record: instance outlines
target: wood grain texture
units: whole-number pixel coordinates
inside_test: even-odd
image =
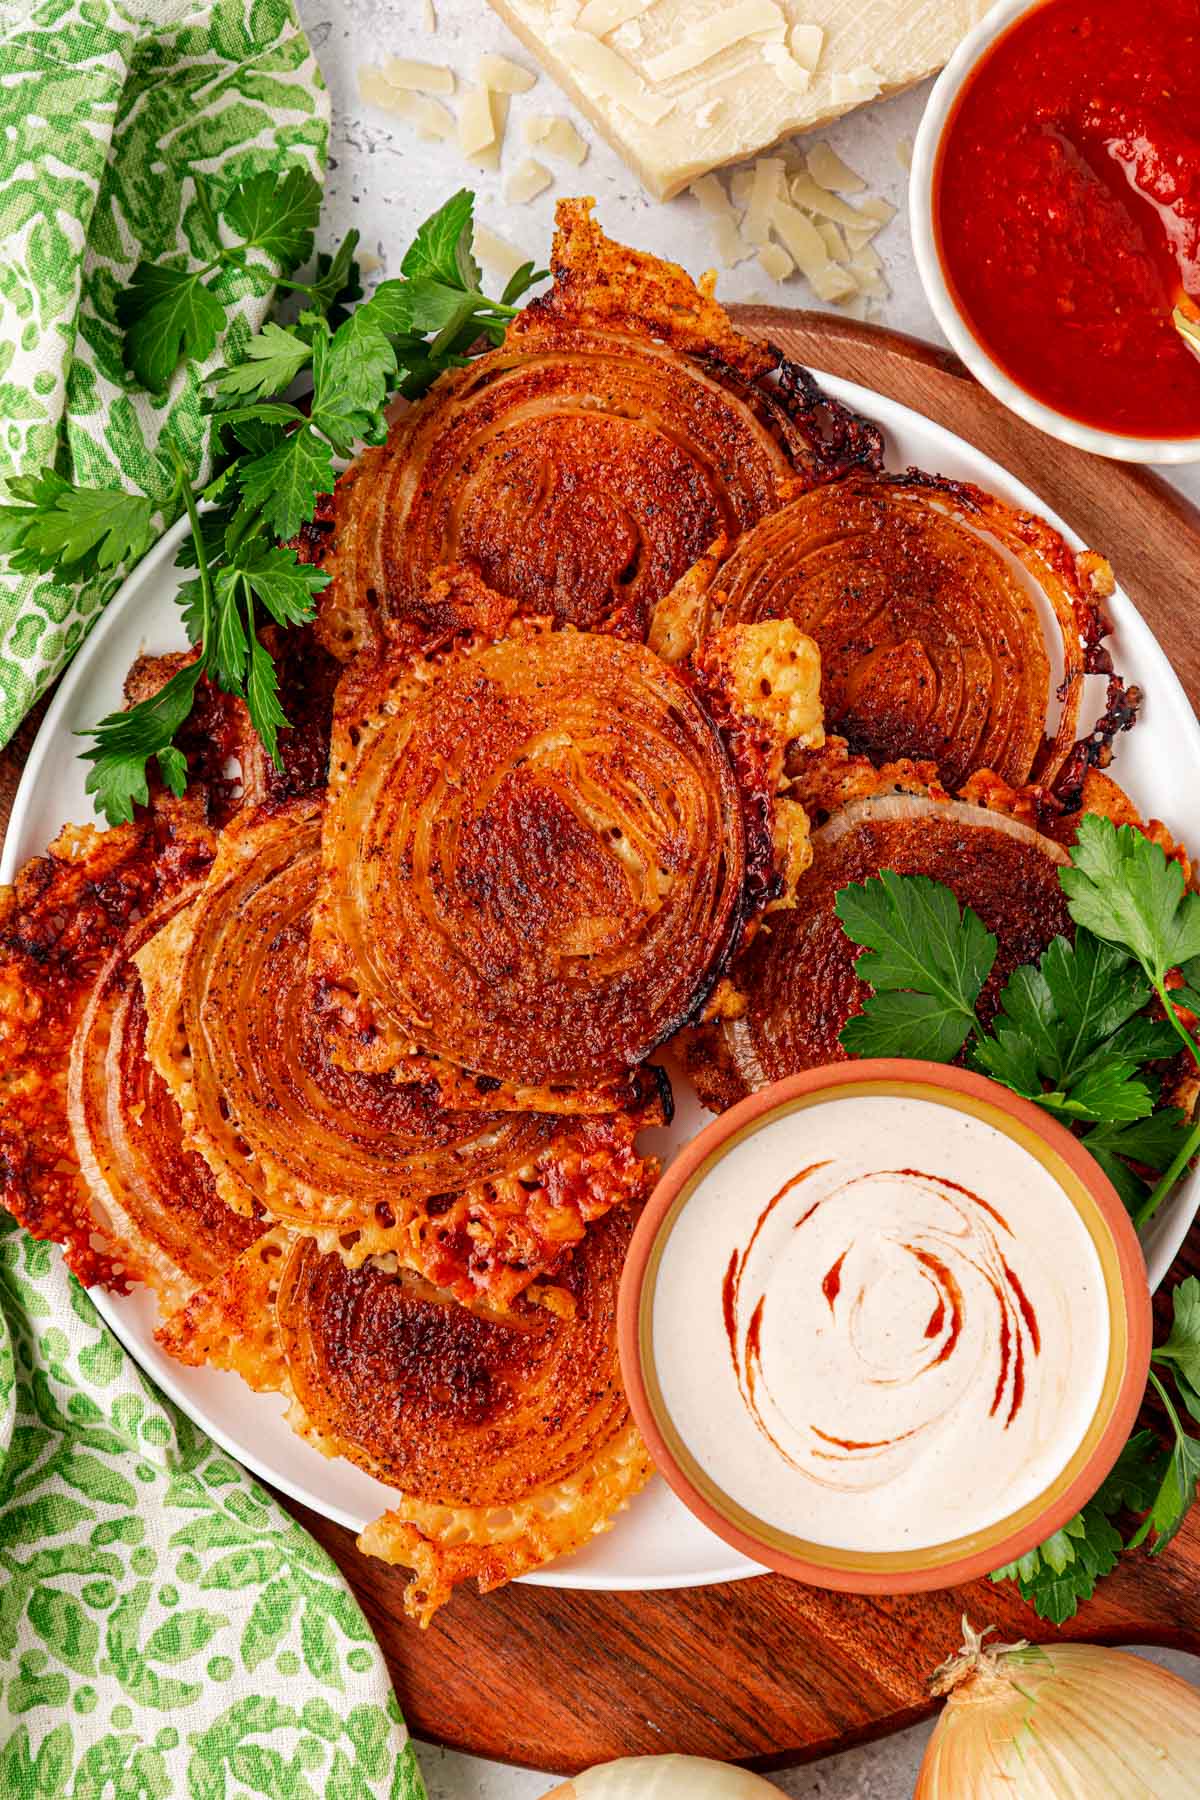
[[[775,1767],[826,1754],[911,1724],[932,1710],[924,1685],[931,1670],[959,1641],[959,1616],[997,1624],[1003,1636],[1156,1643],[1200,1652],[1200,1518],[1193,1516],[1163,1557],[1131,1556],[1060,1635],[1037,1620],[1012,1588],[983,1582],[933,1595],[875,1599],[836,1595],[769,1576],[730,1585],[674,1592],[608,1595],[516,1586],[485,1598],[461,1591],[425,1634],[402,1622],[402,1576],[358,1555],[351,1534],[284,1500],[343,1568],[384,1648],[412,1731],[436,1742],[491,1757],[568,1774],[611,1756],[676,1751]],[[1087,540],[1109,553],[1121,581],[1166,648],[1194,702],[1200,697],[1200,647],[1192,612],[1200,586],[1200,514],[1150,471],[1105,462],[1053,443],[1003,410],[948,353],[914,340],[828,315],[741,308],[743,322],[796,359],[851,379],[915,408],[984,450],[1029,484]],[[0,759],[0,825],[5,821],[33,731],[32,721]],[[1172,1279],[1200,1270],[1199,1242],[1180,1259]]]

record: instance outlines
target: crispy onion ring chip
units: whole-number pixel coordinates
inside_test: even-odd
[[[948,788],[957,788],[976,770],[987,768],[1012,784],[1055,782],[1075,743],[1084,674],[1112,670],[1099,641],[1107,627],[1097,603],[1113,589],[1108,565],[1090,555],[1077,557],[1052,527],[972,487],[911,473],[871,480],[856,476],[803,495],[743,536],[723,561],[715,556],[657,610],[650,643],[672,661],[689,652],[709,629],[775,617],[790,618],[820,646],[827,722],[876,762],[900,756],[934,759]],[[1044,595],[1058,626],[1064,662],[1059,723],[1047,738],[1051,672],[1042,626],[1032,594],[1002,551],[1016,559]]]
[[[625,1102],[645,1056],[701,1007],[737,940],[743,920],[747,864],[746,829],[738,783],[718,731],[689,685],[642,646],[610,637],[518,627],[511,638],[371,672],[339,700],[321,890],[313,925],[311,966],[337,1033],[338,1059],[362,1068],[425,1067],[438,1076],[447,1102],[490,1105],[606,1112]]]
[[[330,651],[346,660],[383,629],[437,635],[442,620],[429,581],[443,564],[471,563],[493,589],[519,600],[525,610],[591,631],[609,628],[644,637],[650,609],[718,535],[735,536],[778,506],[796,483],[821,477],[829,465],[878,457],[878,434],[827,400],[795,370],[783,386],[762,381],[781,359],[738,334],[721,308],[677,267],[609,243],[579,201],[560,204],[552,293],[525,310],[501,347],[442,379],[395,427],[386,447],[369,450],[337,487],[333,547],[323,564],[335,579],[319,603],[319,630]]]
[[[536,1306],[496,1319],[454,1305],[421,1282],[368,1267],[353,1272],[305,1239],[291,1250],[275,1306],[295,1400],[323,1440],[400,1491],[398,1505],[359,1538],[363,1550],[415,1570],[404,1600],[408,1614],[426,1624],[457,1583],[474,1578],[483,1592],[587,1543],[647,1480],[651,1464],[629,1418],[620,1377],[615,1335],[617,1292],[632,1222],[628,1213],[612,1213],[591,1228],[566,1277],[575,1303],[570,1318]]]
[[[482,1295],[503,1306],[532,1282],[556,1273],[590,1221],[617,1203],[645,1197],[657,1168],[634,1150],[635,1121],[625,1116],[593,1121],[521,1113],[449,1112],[438,1105],[431,1088],[334,1066],[313,1012],[307,966],[309,924],[320,865],[321,801],[311,798],[242,815],[223,833],[211,873],[199,897],[137,952],[154,1022],[147,1047],[182,1109],[191,1141],[202,1154],[228,1206],[293,1224],[353,1263],[388,1252],[464,1300]]]
[[[184,1143],[183,1122],[176,1102],[146,1057],[147,1018],[143,993],[133,956],[199,889],[187,888],[132,927],[99,975],[73,1038],[68,1079],[68,1112],[74,1148],[99,1223],[108,1239],[121,1246],[124,1262],[156,1289],[164,1312],[178,1306],[193,1289],[211,1280],[263,1233],[263,1220],[233,1212],[222,1202],[206,1161]]]
[[[77,1160],[68,1115],[68,1066],[72,1041],[98,976],[137,920],[168,897],[195,883],[212,858],[212,838],[193,803],[165,799],[155,811],[109,831],[67,827],[47,850],[20,870],[13,885],[0,891],[0,1202],[33,1236],[62,1244],[68,1265],[84,1284],[101,1283],[124,1292],[134,1280],[155,1279],[156,1263],[144,1257],[146,1246],[133,1240],[109,1239]]]
[[[798,886],[795,908],[772,918],[738,960],[732,975],[742,1002],[739,1016],[715,1021],[684,1035],[684,1062],[705,1104],[717,1111],[785,1076],[847,1058],[838,1035],[871,990],[853,970],[860,950],[845,935],[833,907],[840,888],[862,882],[885,868],[900,874],[921,874],[949,884],[961,903],[972,907],[998,939],[996,963],[979,1001],[986,1020],[1013,968],[1037,958],[1055,936],[1072,930],[1057,874],[1066,852],[1010,818],[961,803],[903,794],[857,801],[843,808],[813,839],[814,862]]]

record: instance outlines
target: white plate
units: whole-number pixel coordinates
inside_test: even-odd
[[[172,558],[185,526],[180,525],[148,556],[107,610],[66,674],[34,744],[18,791],[0,866],[0,879],[8,880],[24,861],[41,851],[65,821],[85,821],[93,816],[74,735],[120,704],[124,676],[137,654],[180,648],[184,641],[173,597],[178,578]],[[254,1395],[237,1377],[207,1369],[188,1369],[166,1358],[153,1341],[153,1304],[144,1292],[121,1299],[93,1289],[93,1301],[137,1362],[194,1421],[246,1466],[318,1513],[356,1530],[390,1505],[390,1491],[346,1462],[326,1460],[287,1429],[279,1397]],[[1195,845],[1200,837],[1200,726],[1167,658],[1123,591],[1111,601],[1114,658],[1119,671],[1147,694],[1142,717],[1133,733],[1118,740],[1117,775],[1146,814],[1164,818],[1172,832]],[[585,1550],[526,1579],[551,1586],[633,1590],[709,1584],[759,1572],[699,1524],[657,1479],[607,1533]],[[835,377],[819,376],[827,391],[876,420],[887,433],[889,465],[918,467],[979,484],[1006,500],[1049,517],[1076,545],[1080,541],[1023,485],[962,440],[906,408]],[[1161,1282],[1200,1205],[1200,1184],[1195,1176],[1181,1187],[1143,1238],[1152,1282]],[[678,1118],[656,1148],[672,1150],[688,1140],[706,1115],[677,1081]],[[1089,684],[1084,714],[1095,715],[1102,683]],[[1121,545],[1098,545],[1112,557],[1119,577]]]

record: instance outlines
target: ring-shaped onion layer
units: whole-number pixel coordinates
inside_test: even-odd
[[[566,1277],[574,1304],[569,1318],[529,1305],[500,1319],[456,1306],[417,1279],[365,1267],[353,1272],[305,1239],[294,1245],[280,1281],[276,1311],[291,1387],[305,1418],[322,1440],[401,1492],[397,1507],[364,1533],[363,1548],[417,1571],[405,1605],[425,1622],[456,1582],[474,1577],[485,1590],[586,1542],[648,1477],[649,1462],[630,1423],[615,1343],[617,1294],[632,1223],[629,1213],[614,1213],[591,1228]]]
[[[232,1263],[265,1229],[262,1219],[230,1210],[221,1199],[206,1161],[184,1142],[184,1123],[177,1102],[146,1056],[147,1013],[134,955],[197,892],[191,887],[134,924],[97,979],[72,1042],[68,1080],[68,1110],[75,1152],[102,1228],[127,1265],[155,1287],[166,1310]]]
[[[795,908],[773,916],[734,965],[733,978],[747,1005],[739,1018],[702,1026],[683,1041],[685,1062],[705,1103],[718,1111],[762,1087],[801,1071],[848,1059],[838,1035],[872,990],[854,972],[860,950],[846,935],[834,910],[838,890],[890,870],[902,875],[919,874],[949,884],[960,903],[972,907],[999,942],[994,967],[979,999],[980,1014],[986,1022],[1008,977],[1017,966],[1035,960],[1055,936],[1073,930],[1057,874],[1066,852],[1026,827],[971,805],[906,796],[859,801],[843,809],[813,839],[813,863],[797,885]]]
[[[209,880],[186,914],[141,955],[157,1014],[151,1049],[185,1109],[189,1130],[230,1204],[293,1224],[355,1263],[387,1251],[465,1299],[482,1292],[501,1305],[531,1282],[556,1271],[591,1220],[625,1199],[644,1197],[654,1172],[633,1150],[635,1123],[626,1117],[575,1121],[529,1113],[448,1112],[438,1104],[434,1088],[341,1069],[333,1063],[313,1010],[307,966],[309,926],[320,864],[321,801],[308,798],[242,815],[223,835]]]
[[[827,724],[876,761],[902,756],[934,759],[947,786],[956,789],[975,770],[989,768],[1013,784],[1053,780],[1075,742],[1086,655],[1103,630],[1096,601],[1109,586],[1103,564],[1093,589],[1094,562],[1080,561],[1050,525],[965,485],[913,476],[870,480],[855,476],[801,496],[742,537],[714,578],[708,627],[789,616],[820,647]],[[1060,722],[1049,731],[1050,664],[1038,608],[1028,586],[1001,551],[1016,557],[1044,595],[1058,625],[1064,662]]]
[[[343,658],[370,636],[372,625],[437,628],[428,601],[430,578],[443,564],[470,563],[496,591],[519,600],[524,610],[593,631],[611,622],[642,636],[650,609],[717,536],[747,529],[781,502],[783,483],[794,475],[792,431],[781,397],[726,368],[707,368],[663,343],[613,331],[560,326],[496,350],[442,380],[394,429],[387,447],[368,451],[337,488],[334,551],[325,565],[335,582],[320,604],[320,630],[328,647]]]
[[[322,897],[314,925],[313,964],[318,981],[349,1008],[337,1054],[361,1066],[389,1066],[416,1052],[483,1075],[486,1084],[532,1085],[542,1097],[525,1103],[605,1111],[612,1101],[572,1102],[571,1092],[622,1081],[703,1003],[737,937],[745,890],[745,831],[737,784],[718,733],[688,685],[644,647],[608,637],[532,630],[381,678],[335,726],[334,783],[326,827]]]

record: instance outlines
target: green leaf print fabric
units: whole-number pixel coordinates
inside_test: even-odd
[[[423,1787],[381,1656],[361,1612],[331,1561],[274,1500],[161,1397],[116,1342],[52,1245],[33,1241],[0,1213],[0,1800],[422,1800]],[[203,467],[206,440],[195,371],[178,373],[161,405],[132,388],[123,374],[114,322],[114,297],[141,256],[205,259],[208,240],[194,202],[193,171],[228,180],[297,161],[320,174],[329,120],[324,84],[288,0],[217,0],[211,5],[55,0],[13,7],[0,0],[0,478],[52,462],[78,479],[163,495],[169,487],[157,454],[168,433],[194,470]],[[0,742],[67,660],[120,580],[72,590],[44,578],[0,577]],[[270,272],[230,272],[234,319],[212,362],[229,361],[266,314]]]

